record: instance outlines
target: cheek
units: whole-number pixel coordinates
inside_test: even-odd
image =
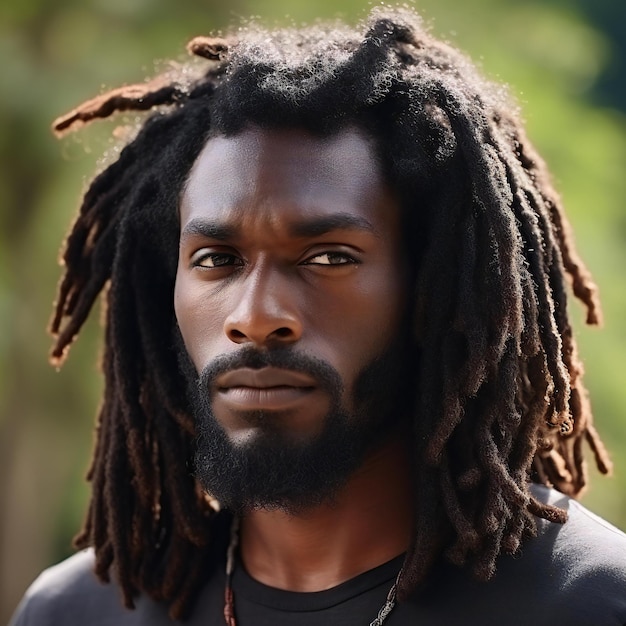
[[[348,289],[327,300],[328,304],[322,312],[312,301],[309,310],[317,312],[308,319],[309,328],[315,328],[318,345],[325,354],[318,354],[322,358],[328,357],[338,369],[347,387],[361,373],[362,369],[384,353],[405,327],[407,300],[405,283],[401,276],[385,267],[378,271],[366,272]]]
[[[407,286],[402,266],[399,262],[395,262],[390,254],[387,263],[379,263],[369,272],[363,274],[359,282],[357,293],[353,294],[352,299],[354,308],[359,312],[359,325],[363,332],[369,332],[362,338],[367,342],[386,345],[398,332],[403,320],[406,316],[407,300]]]
[[[220,335],[222,330],[220,304],[220,298],[214,296],[210,298],[206,293],[206,285],[195,283],[185,278],[184,274],[178,273],[174,293],[174,307],[179,328],[187,351],[197,370],[201,371],[216,353]],[[207,308],[207,301],[213,302],[211,306]]]

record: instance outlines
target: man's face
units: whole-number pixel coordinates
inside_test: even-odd
[[[210,138],[192,169],[180,201],[180,250],[175,293],[175,310],[186,351],[199,377],[191,398],[200,435],[196,460],[198,476],[208,490],[235,506],[250,504],[280,506],[324,495],[344,481],[398,416],[401,372],[406,369],[406,278],[398,205],[383,182],[370,140],[352,128],[325,139],[301,131],[249,129],[236,136]],[[234,489],[219,482],[247,483]]]

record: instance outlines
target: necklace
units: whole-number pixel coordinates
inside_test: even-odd
[[[225,594],[224,615],[226,626],[238,626],[237,623],[234,610],[234,596],[232,586],[232,578],[235,567],[235,554],[239,541],[239,518],[235,517],[231,525],[230,534],[230,541],[227,549],[226,572]],[[398,579],[400,575],[398,574],[387,595],[385,602],[379,611],[376,617],[368,626],[382,626],[388,616],[392,611],[396,604],[396,591]]]

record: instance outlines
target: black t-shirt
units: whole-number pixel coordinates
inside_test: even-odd
[[[495,577],[487,583],[474,581],[465,571],[446,564],[437,567],[426,588],[411,601],[398,604],[385,622],[385,626],[497,626],[626,626],[626,535],[565,496],[543,487],[533,487],[534,496],[569,510],[569,521],[563,526],[539,520],[539,536],[526,542],[518,556],[501,556]],[[268,587],[252,579],[239,564],[232,580],[239,626],[367,626],[376,617],[403,562],[401,556],[329,590],[312,593],[289,592]],[[105,585],[98,582],[92,572],[93,554],[85,551],[44,572],[30,588],[17,611],[10,626],[171,626],[166,607],[141,596],[134,611],[122,608],[120,592],[114,584]],[[198,599],[188,625],[193,626],[223,626],[224,570],[220,561],[216,566]]]

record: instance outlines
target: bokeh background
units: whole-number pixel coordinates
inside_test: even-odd
[[[93,173],[100,155],[109,148],[113,123],[102,122],[58,143],[48,129],[53,118],[106,88],[143,80],[167,59],[184,56],[184,45],[190,37],[238,25],[242,18],[256,15],[269,24],[338,17],[353,21],[365,15],[369,7],[361,0],[223,0],[2,0],[0,12],[0,623],[5,623],[23,591],[41,569],[71,553],[70,540],[81,520],[88,493],[83,478],[90,456],[93,424],[102,385],[98,374],[99,322],[96,311],[64,367],[59,373],[46,363],[50,341],[45,331],[59,274],[57,253],[87,179]],[[507,82],[523,109],[530,135],[550,165],[575,228],[579,248],[599,283],[607,319],[603,330],[583,328],[579,307],[573,305],[576,327],[598,425],[617,465],[612,480],[593,476],[592,488],[584,503],[614,523],[626,529],[626,284],[626,3],[622,0],[421,0],[415,5],[436,33],[467,50],[490,77]]]

